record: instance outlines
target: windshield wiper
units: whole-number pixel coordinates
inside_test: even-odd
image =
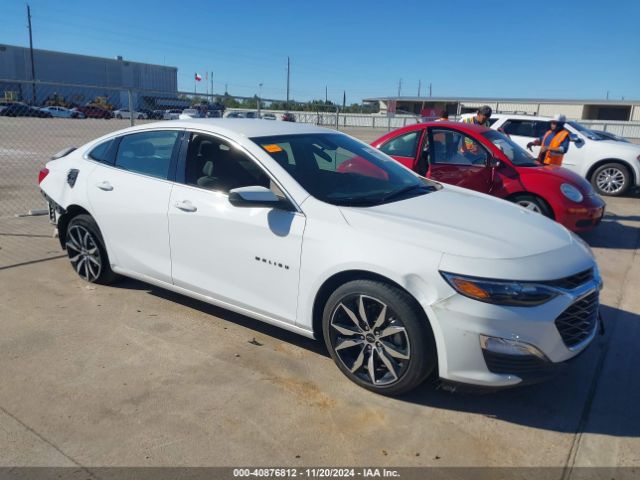
[[[390,193],[380,198],[380,204],[385,203],[391,200],[402,196],[414,191],[422,191],[425,193],[435,191],[436,187],[429,185],[420,184],[418,185],[413,185],[405,187]]]

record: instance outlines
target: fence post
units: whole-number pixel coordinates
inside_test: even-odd
[[[134,126],[135,125],[134,116],[134,112],[132,98],[132,94],[130,89],[127,90],[128,94],[128,105],[130,116],[130,126]]]
[[[372,128],[375,128],[375,116],[372,115]]]
[[[337,130],[339,130],[339,109],[340,108],[336,107],[335,128]]]

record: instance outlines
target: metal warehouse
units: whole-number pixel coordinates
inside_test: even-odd
[[[7,45],[0,45],[0,96],[10,97],[34,104],[42,104],[53,94],[64,97],[67,102],[77,104],[84,104],[102,96],[116,108],[128,106],[128,90],[131,90],[133,105],[137,108],[147,103],[144,91],[148,91],[155,101],[166,97],[166,105],[170,106],[177,95],[177,67],[134,62],[118,57],[113,59],[37,49],[33,49],[33,60],[37,89],[23,81],[33,81],[29,48]],[[21,82],[10,82],[16,80]]]
[[[640,121],[640,100],[574,100],[511,98],[445,97],[400,97],[383,97],[364,99],[366,103],[379,103],[381,113],[393,112],[401,114],[405,113],[428,116],[438,116],[443,110],[452,115],[459,115],[464,113],[475,112],[481,105],[488,105],[496,112],[550,116],[557,113],[563,113],[570,119],[583,120]]]

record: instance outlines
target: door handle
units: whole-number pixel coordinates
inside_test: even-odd
[[[193,212],[197,211],[197,207],[187,200],[183,201],[177,202],[173,205],[179,209],[186,212]]]
[[[97,185],[95,186],[104,191],[111,191],[113,190],[113,186],[107,181],[103,181],[96,184]]]

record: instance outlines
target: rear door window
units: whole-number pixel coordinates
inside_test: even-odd
[[[401,156],[414,158],[416,155],[418,144],[422,130],[416,130],[396,137],[383,144],[379,149],[386,154],[393,156]]]
[[[169,169],[174,152],[179,144],[177,140],[179,136],[179,131],[153,131],[127,135],[121,138],[115,161],[115,166],[121,169],[157,178],[164,179],[169,179]]]
[[[520,136],[532,138],[537,138],[536,131],[536,122],[532,120],[509,120],[505,122],[502,128],[507,135],[516,136]]]

